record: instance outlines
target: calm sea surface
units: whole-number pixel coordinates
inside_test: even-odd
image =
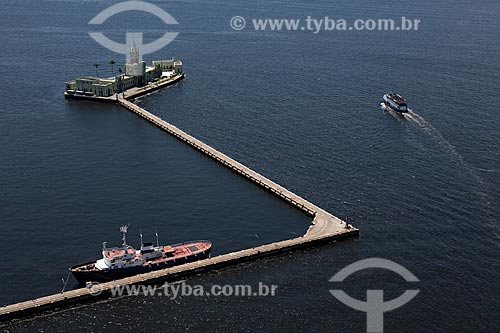
[[[361,230],[360,238],[276,257],[192,278],[189,284],[278,284],[276,297],[186,297],[174,300],[160,297],[129,297],[101,302],[4,326],[5,331],[204,331],[365,331],[366,314],[349,308],[330,296],[330,277],[347,265],[363,258],[378,257],[393,260],[411,270],[419,279],[420,294],[403,308],[384,314],[387,332],[496,332],[500,326],[499,260],[500,242],[500,121],[498,116],[500,68],[500,2],[491,0],[397,1],[235,1],[151,1],[169,12],[180,24],[168,28],[181,34],[164,50],[144,57],[149,60],[175,56],[183,59],[187,78],[182,83],[139,100],[143,107],[338,216],[346,217]],[[59,292],[69,266],[99,257],[102,242],[120,243],[119,225],[131,223],[129,242],[138,246],[139,228],[151,241],[157,228],[162,244],[199,238],[213,240],[215,255],[304,234],[311,219],[137,117],[116,106],[63,101],[64,80],[95,73],[94,63],[101,63],[99,75],[112,74],[107,60],[124,61],[90,39],[88,21],[114,1],[49,1],[3,0],[0,5],[0,229],[0,305]],[[238,15],[251,18],[387,18],[414,17],[422,20],[419,32],[279,32],[230,29],[229,18]],[[341,287],[352,296],[363,300],[367,289],[383,289],[388,300],[415,286],[384,270],[368,270],[354,274]],[[100,28],[111,38],[123,43],[125,31],[144,31],[147,43],[162,35],[166,28],[160,20],[144,13],[125,13],[111,19]],[[408,98],[413,113],[403,118],[382,112],[378,105],[382,95],[392,88]]]

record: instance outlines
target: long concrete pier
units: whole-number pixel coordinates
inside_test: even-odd
[[[129,285],[167,281],[172,281],[184,277],[253,260],[259,258],[300,248],[308,247],[323,242],[358,236],[359,230],[296,194],[290,191],[183,131],[171,124],[129,101],[129,97],[124,98],[119,96],[116,102],[127,109],[189,145],[200,152],[213,159],[230,169],[301,210],[313,218],[310,226],[303,236],[226,254],[178,266],[96,285],[89,288],[82,288],[1,307],[0,312],[0,322],[49,310],[59,309],[66,306],[96,299],[100,297],[108,297],[113,289]],[[148,92],[142,90],[141,95]]]
[[[314,217],[313,221],[305,236],[307,238],[332,234],[343,233],[355,230],[355,228],[350,229],[346,229],[346,223],[315,205],[251,169],[181,130],[175,126],[156,116],[126,99],[119,98],[118,103],[129,110],[194,148],[217,161],[267,190],[273,193],[298,208],[302,210],[307,214]]]

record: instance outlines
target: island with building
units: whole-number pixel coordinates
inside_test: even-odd
[[[178,59],[162,60],[156,60],[152,62],[152,65],[148,66],[145,61],[140,61],[139,50],[133,42],[130,51],[130,60],[125,65],[123,71],[120,67],[118,76],[113,73],[112,77],[106,78],[98,77],[97,70],[98,65],[96,63],[96,76],[89,76],[79,77],[74,80],[66,82],[64,95],[66,99],[76,99],[87,100],[108,101],[112,102],[117,100],[119,96],[127,99],[138,97],[153,91],[173,84],[183,79],[184,77],[182,61]],[[113,60],[110,64],[114,64]]]

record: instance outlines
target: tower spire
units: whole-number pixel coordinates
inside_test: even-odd
[[[132,41],[130,52],[130,63],[132,64],[139,63],[139,51],[137,47],[135,42],[135,38],[133,38]]]

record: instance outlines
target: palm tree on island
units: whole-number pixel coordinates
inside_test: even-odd
[[[116,64],[116,63],[115,61],[111,59],[109,62],[110,66],[111,64],[112,70],[112,74],[114,78],[115,76],[114,68],[114,64]]]
[[[97,63],[93,64],[93,65],[96,69],[96,77],[98,78],[99,77],[98,74],[98,67],[101,65]]]

